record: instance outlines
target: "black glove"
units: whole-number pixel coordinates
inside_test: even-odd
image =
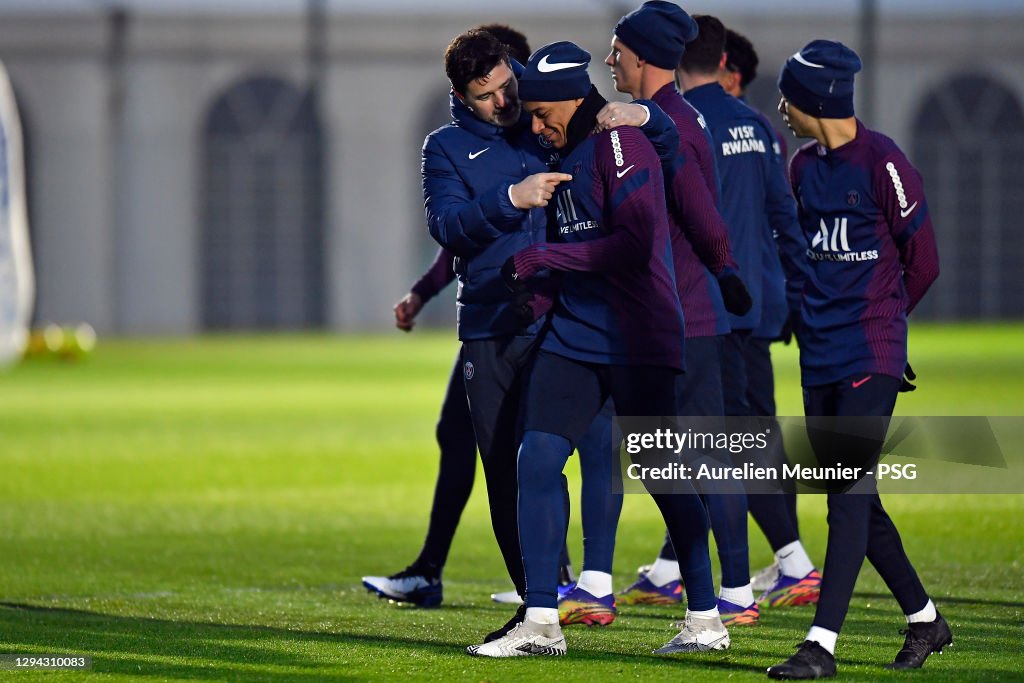
[[[908,361],[906,366],[901,385],[898,391],[902,393],[907,392],[911,392],[916,390],[916,385],[911,383],[911,380],[916,380],[916,375]]]
[[[510,256],[504,263],[501,269],[501,276],[503,281],[510,291],[515,292],[522,292],[526,291],[526,284],[519,277],[515,266],[514,257]]]
[[[785,345],[789,345],[793,339],[794,335],[798,334],[801,324],[801,319],[798,311],[791,311],[786,320],[780,333],[779,338]]]
[[[535,320],[535,312],[530,304],[533,298],[532,293],[524,289],[514,292],[512,306],[512,310],[518,323],[525,327],[531,325]]]
[[[730,313],[738,316],[742,316],[749,312],[752,306],[752,300],[745,285],[738,275],[734,273],[723,273],[718,278],[718,282],[723,298],[725,308]]]

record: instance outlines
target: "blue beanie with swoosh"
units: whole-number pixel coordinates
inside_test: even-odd
[[[587,70],[591,58],[590,54],[572,42],[562,41],[546,45],[534,52],[518,80],[518,89],[521,101],[541,102],[550,102],[570,100],[584,97],[591,91],[591,83]]]
[[[783,97],[804,113],[817,118],[846,118],[854,116],[854,75],[862,69],[862,62],[854,51],[840,42],[827,40],[814,40],[786,61],[779,76],[778,87]]]
[[[649,0],[632,12],[622,17],[615,28],[614,34],[640,58],[662,69],[673,70],[677,67],[684,52],[686,43],[695,39],[698,34],[698,23],[686,12],[676,4],[662,0]]]

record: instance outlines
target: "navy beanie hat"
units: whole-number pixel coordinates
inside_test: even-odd
[[[854,89],[854,75],[861,70],[862,63],[856,52],[839,42],[816,39],[786,60],[779,77],[778,86],[783,97],[805,113],[816,118],[848,118],[854,115],[853,97]]]
[[[532,54],[518,82],[519,97],[522,101],[541,102],[550,102],[570,100],[586,97],[591,89],[591,82],[587,70],[591,58],[590,54],[573,43],[566,41],[560,41],[543,46]]]
[[[642,59],[660,68],[673,70],[678,66],[685,49],[685,44],[696,38],[698,33],[698,25],[686,12],[674,3],[661,0],[649,0],[632,12],[622,17],[615,28],[614,34]]]

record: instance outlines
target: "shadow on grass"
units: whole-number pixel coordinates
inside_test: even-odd
[[[414,648],[421,653],[450,654],[452,647],[425,640],[296,630],[262,626],[223,624],[111,615],[82,610],[0,602],[0,639],[7,651],[72,653],[94,656],[94,672],[125,674],[136,677],[148,677],[220,680],[310,681],[344,678],[345,644],[385,645],[394,652],[395,648]],[[322,644],[325,648],[315,653],[302,654],[303,644]]]
[[[447,671],[451,675],[522,677],[540,665],[551,675],[563,670],[563,662],[539,662],[524,669],[482,660],[471,660],[462,654],[462,643],[437,640],[390,633],[348,633],[343,630],[293,630],[274,626],[227,624],[161,618],[111,615],[83,610],[0,601],[0,642],[5,651],[17,653],[54,653],[92,655],[95,673],[119,674],[134,678],[172,678],[198,680],[256,680],[303,683],[328,679],[339,680],[368,676],[367,661],[380,661],[379,675],[395,677],[409,663],[407,677]],[[733,629],[734,649],[723,656],[659,657],[638,650],[632,637],[624,641],[603,630],[592,638],[580,638],[577,630],[568,631],[572,661],[609,670],[633,669],[633,674],[700,674],[762,676],[766,665],[783,660],[806,632],[814,609],[800,608],[763,614],[764,625],[757,630]],[[849,621],[844,631],[849,643],[841,658],[843,667],[865,667],[868,678],[883,676],[881,668],[903,643],[895,623],[883,629],[881,623],[891,621],[891,614],[861,614]],[[992,623],[991,614],[983,608],[989,601],[964,600],[965,605],[979,605],[959,617],[961,646],[954,651],[959,657],[973,652],[972,673],[1003,677],[1009,670],[985,666],[984,655],[1005,649],[1013,637],[1004,622]],[[671,637],[670,616],[656,607],[627,613],[638,636],[649,641],[651,620],[665,622],[665,640]],[[444,662],[465,661],[455,668]]]
[[[267,626],[223,624],[104,614],[85,610],[6,602],[0,602],[0,642],[6,650],[15,653],[47,652],[93,656],[93,671],[140,677],[223,680],[308,681],[345,678],[346,645],[382,649],[382,662],[397,656],[400,650],[411,650],[418,659],[426,653],[444,657],[462,657],[462,645],[386,634],[359,634],[286,629]],[[623,665],[663,663],[685,668],[706,667],[737,672],[762,672],[763,666],[733,661],[717,661],[707,656],[690,659],[669,658],[616,651],[600,652],[574,648],[572,653],[574,661]],[[303,644],[323,645],[323,649],[306,655]]]

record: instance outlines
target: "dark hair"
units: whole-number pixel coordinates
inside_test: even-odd
[[[478,26],[475,30],[482,30],[492,34],[507,47],[509,56],[524,65],[528,62],[529,58],[532,53],[529,43],[525,35],[519,31],[505,24],[495,23]]]
[[[698,36],[692,41],[686,44],[686,48],[680,63],[680,68],[687,72],[709,74],[717,72],[725,47],[725,28],[720,20],[710,15],[694,15],[693,19],[697,22],[699,29]]]
[[[490,32],[477,29],[471,29],[454,38],[445,50],[445,70],[454,90],[463,95],[469,82],[487,75],[501,62],[508,62],[508,51],[505,45]]]
[[[759,64],[759,58],[750,40],[737,32],[727,28],[726,32],[725,51],[727,55],[726,65],[729,70],[740,74],[740,85],[744,90],[757,76],[757,68]]]

